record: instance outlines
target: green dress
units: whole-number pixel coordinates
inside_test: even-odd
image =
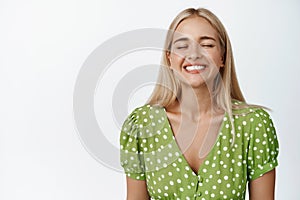
[[[214,145],[196,173],[191,168],[180,150],[173,133],[164,107],[146,105],[137,108],[130,114],[123,124],[120,137],[121,164],[124,169],[127,176],[133,179],[140,180],[146,180],[147,185],[147,189],[151,199],[165,199],[180,200],[197,199],[201,200],[216,199],[245,199],[246,187],[248,181],[256,179],[274,168],[278,165],[277,159],[279,151],[278,141],[273,123],[268,113],[263,108],[246,108],[235,111],[232,118],[235,129],[235,136],[234,141],[231,133],[232,129],[228,114],[226,112],[216,141]],[[235,101],[235,105],[242,102]]]

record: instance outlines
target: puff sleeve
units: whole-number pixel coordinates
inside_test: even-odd
[[[127,118],[124,122],[121,130],[120,137],[120,163],[121,165],[124,169],[125,174],[129,177],[133,179],[140,180],[145,180],[144,165],[143,157],[142,152],[138,151],[140,150],[138,137],[139,135],[139,131],[138,118],[137,109],[135,109]]]
[[[253,180],[259,177],[275,168],[279,164],[277,159],[279,152],[279,146],[275,128],[269,114],[265,110],[261,109],[257,109],[254,114],[250,120],[252,122],[250,138],[248,149],[248,157],[247,161],[248,167],[248,180]]]

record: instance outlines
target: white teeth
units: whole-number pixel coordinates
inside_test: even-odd
[[[201,70],[205,68],[205,66],[187,66],[186,69],[188,71],[197,70]]]

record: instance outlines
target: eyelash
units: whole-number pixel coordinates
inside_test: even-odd
[[[187,46],[179,46],[175,48],[180,49],[181,49],[189,47]]]
[[[206,47],[207,47],[211,48],[215,46],[211,44],[207,44],[203,45],[200,45],[205,48]]]
[[[215,46],[212,44],[202,44],[204,45],[200,45],[205,48],[211,48]],[[176,47],[176,49],[181,49],[188,48],[188,46],[178,46],[180,47]]]

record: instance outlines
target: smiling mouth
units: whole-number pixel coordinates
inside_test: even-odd
[[[206,66],[204,65],[192,65],[190,66],[185,66],[184,68],[187,72],[192,73],[198,73],[204,70],[205,68],[206,70]]]

